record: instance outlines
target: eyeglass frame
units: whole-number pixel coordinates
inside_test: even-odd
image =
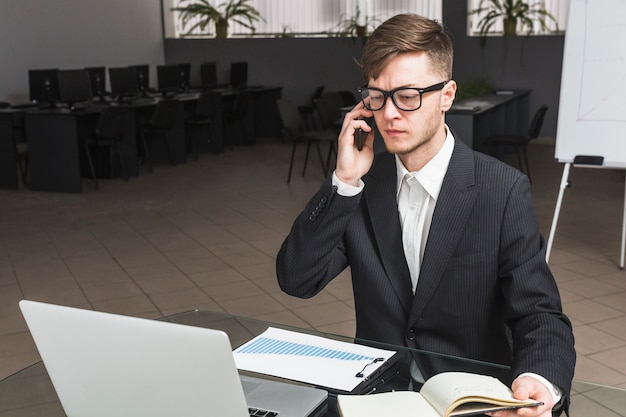
[[[412,87],[401,87],[388,91],[373,87],[358,88],[358,93],[360,94],[362,103],[367,110],[374,111],[378,111],[384,108],[387,102],[387,98],[391,98],[392,103],[401,111],[415,111],[420,109],[423,102],[422,97],[424,93],[442,90],[449,81],[447,80],[424,88]],[[413,90],[418,92],[420,100],[418,108],[413,109],[403,109],[397,104],[394,98],[395,93],[403,90]],[[383,94],[384,100],[381,106],[375,110],[369,107],[365,102],[365,98],[363,95],[364,90],[373,90]]]

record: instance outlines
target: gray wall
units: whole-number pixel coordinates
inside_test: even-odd
[[[344,38],[316,38],[309,39],[165,39],[165,59],[167,63],[189,62],[193,63],[192,80],[199,81],[199,63],[206,61],[216,61],[218,65],[218,77],[221,82],[228,82],[228,64],[234,61],[249,61],[249,83],[284,86],[283,95],[299,103],[305,103],[317,85],[325,85],[327,90],[355,90],[364,82],[355,60],[361,55],[362,48],[361,41]],[[556,136],[556,131],[564,36],[518,37],[491,37],[484,48],[480,47],[478,39],[465,36],[467,6],[465,1],[453,0],[444,0],[443,21],[453,37],[455,48],[454,79],[461,81],[476,78],[487,78],[496,88],[528,88],[533,90],[530,101],[530,111],[534,112],[541,104],[547,104],[550,109],[547,113],[542,136]]]
[[[28,101],[28,69],[47,68],[81,68],[91,66],[125,66],[135,64],[149,64],[153,66],[163,63],[163,42],[161,2],[157,0],[0,0],[0,64],[0,101],[19,103]]]

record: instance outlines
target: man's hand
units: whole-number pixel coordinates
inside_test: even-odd
[[[493,417],[552,417],[552,409],[554,405],[554,400],[548,388],[541,382],[537,379],[530,376],[523,376],[513,380],[512,389],[514,397],[521,400],[531,399],[545,404],[535,407],[528,407],[515,410],[510,410],[494,412],[487,414]]]
[[[343,122],[342,129],[339,135],[338,142],[337,164],[335,172],[338,179],[347,184],[356,186],[358,182],[369,170],[373,161],[374,154],[373,150],[374,132],[364,119],[365,118],[374,116],[372,112],[364,108],[362,102],[359,102],[352,110],[345,115]],[[360,152],[356,147],[355,138],[359,129],[363,129],[363,134],[368,135],[363,148]]]

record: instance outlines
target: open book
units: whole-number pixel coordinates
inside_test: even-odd
[[[338,395],[337,399],[339,412],[342,417],[377,417],[384,415],[403,417],[408,416],[433,417],[466,416],[481,414],[487,412],[505,409],[511,409],[541,405],[542,403],[534,401],[523,401],[515,399],[511,390],[497,379],[490,376],[460,372],[446,372],[435,375],[425,382],[420,392],[408,391],[397,391],[366,395]]]

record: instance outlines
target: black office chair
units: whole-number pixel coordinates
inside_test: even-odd
[[[501,157],[501,151],[507,148],[513,148],[517,155],[519,169],[527,175],[531,181],[530,169],[527,156],[526,148],[530,141],[536,139],[540,133],[548,107],[547,105],[542,105],[536,112],[531,122],[526,135],[506,133],[495,134],[488,137],[484,143],[487,149],[489,149],[491,154],[499,158]]]
[[[340,90],[342,91],[338,91],[338,93],[345,107],[352,107],[356,105],[358,101],[354,92],[345,90]]]
[[[208,133],[209,128],[220,114],[221,100],[221,93],[207,90],[201,93],[197,101],[194,113],[185,119],[187,142],[188,148],[191,149],[194,154],[196,162],[198,159],[198,153],[193,134],[196,128],[205,127]],[[209,143],[211,140],[210,135],[208,135],[207,140]]]
[[[325,86],[321,85],[316,87],[310,99],[306,104],[298,106],[298,109],[308,129],[313,129],[317,126],[314,119],[315,111],[315,102],[323,93]]]
[[[117,156],[125,182],[129,179],[128,172],[124,161],[124,157],[121,144],[128,129],[131,108],[119,105],[104,108],[100,114],[96,129],[93,135],[84,140],[84,147],[92,176],[96,189],[99,189],[99,184],[92,156],[92,149],[108,149],[109,153],[109,162],[110,172],[113,173],[113,162],[114,154],[118,155]]]
[[[297,145],[301,143],[306,144],[306,152],[302,176],[305,176],[311,145],[316,147],[324,175],[328,174],[328,163],[324,161],[320,147],[320,143],[329,143],[329,148],[328,155],[331,155],[334,150],[336,152],[335,144],[337,136],[334,132],[327,130],[302,130],[303,121],[297,106],[291,101],[281,97],[276,103],[283,127],[283,131],[284,139],[292,141],[292,149],[287,181],[288,185],[290,182]]]
[[[174,99],[166,99],[158,102],[156,106],[153,114],[149,122],[140,128],[140,134],[143,150],[142,150],[144,162],[147,163],[149,172],[153,172],[153,168],[148,145],[149,141],[158,138],[163,140],[168,158],[171,164],[174,165],[174,161],[170,145],[170,134],[173,129],[180,103]]]
[[[315,102],[315,108],[321,122],[322,128],[332,130],[338,133],[341,129],[343,121],[343,114],[341,110],[344,105],[343,100],[338,92],[326,92],[319,97]]]
[[[233,100],[232,105],[227,108],[224,115],[225,128],[236,128],[240,136],[240,140],[239,143],[245,144],[249,144],[253,143],[253,138],[249,137],[254,132],[247,132],[245,121],[249,111],[254,95],[253,91],[247,90],[243,90],[236,93]]]

